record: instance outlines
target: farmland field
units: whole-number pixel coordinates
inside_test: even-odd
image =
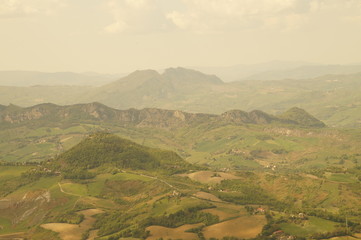
[[[157,240],[161,238],[166,239],[180,239],[189,240],[198,239],[197,235],[195,233],[185,232],[186,231],[193,228],[196,228],[203,225],[201,224],[186,224],[188,225],[184,225],[177,228],[169,228],[158,226],[151,226],[146,229],[146,230],[150,231],[150,236],[146,239],[149,240]]]
[[[288,223],[281,224],[281,228],[287,233],[297,236],[306,236],[310,234],[321,232],[329,232],[335,230],[336,224],[335,222],[330,221],[323,219],[315,217],[309,217],[309,220],[306,220],[302,226],[298,224]]]
[[[83,214],[84,216],[84,220],[79,224],[54,223],[49,223],[41,225],[44,229],[46,229],[59,233],[60,237],[64,240],[77,240],[81,239],[82,235],[86,230],[90,229],[93,224],[95,223],[95,219],[92,216],[96,214],[102,213],[104,211],[97,209],[87,209],[89,210],[80,211],[79,214]]]
[[[242,238],[243,239],[253,238],[257,236],[261,232],[263,227],[266,223],[266,219],[262,214],[257,216],[246,216],[237,218],[206,227],[204,229],[204,235],[207,239],[213,237],[217,238],[221,238],[225,236]]]

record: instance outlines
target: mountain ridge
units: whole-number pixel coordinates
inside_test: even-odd
[[[61,105],[66,105],[91,102],[99,102],[116,109],[145,108],[179,109],[183,111],[220,114],[230,109],[242,109],[248,111],[259,109],[274,114],[279,114],[294,106],[306,109],[318,118],[333,127],[349,127],[354,128],[360,126],[361,107],[361,98],[359,94],[361,87],[360,80],[360,74],[346,75],[328,75],[312,79],[294,80],[258,81],[253,80],[229,83],[221,83],[217,77],[182,68],[168,69],[162,74],[153,70],[147,70],[137,71],[113,83],[99,87],[72,86],[52,87],[37,86],[31,87],[0,87],[0,104],[6,105],[12,103],[22,106],[32,106],[40,103],[51,102]],[[164,74],[169,76],[164,79]]]
[[[192,113],[176,110],[168,110],[156,108],[146,108],[138,110],[133,108],[126,110],[119,110],[111,108],[103,104],[96,102],[91,103],[61,106],[50,103],[41,104],[25,108],[10,106],[0,109],[0,122],[10,124],[19,124],[34,121],[62,122],[65,121],[93,121],[116,122],[120,125],[153,126],[164,128],[170,128],[211,121],[225,122],[239,124],[270,124],[274,123],[295,125],[307,127],[323,127],[326,125],[302,109],[290,117],[286,117],[291,114],[279,117],[269,114],[259,110],[254,110],[248,113],[240,110],[234,110],[228,111],[220,115],[199,113]]]

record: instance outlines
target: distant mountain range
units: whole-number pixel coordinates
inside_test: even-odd
[[[269,80],[298,79],[304,79],[320,77],[320,76],[332,74],[340,75],[360,73],[361,71],[361,64],[349,65],[329,65],[313,64],[304,62],[271,61],[273,62],[268,62],[259,64],[241,65],[237,65],[229,67],[195,67],[193,68],[206,73],[216,75],[226,82],[250,80]]]
[[[55,123],[69,122],[73,123],[100,122],[116,123],[117,126],[140,126],[164,128],[174,128],[209,122],[219,122],[241,124],[271,124],[294,125],[304,127],[323,127],[326,125],[302,109],[297,108],[293,108],[278,116],[268,114],[259,110],[255,110],[248,113],[240,110],[234,110],[226,112],[220,115],[196,113],[189,113],[176,110],[167,110],[150,108],[139,110],[134,109],[124,110],[119,110],[111,108],[99,103],[91,103],[89,104],[81,104],[66,106],[60,106],[52,104],[42,104],[26,108],[22,108],[14,105],[4,106],[0,106],[0,121],[4,126],[10,124],[27,124],[36,125],[36,123],[46,126]]]
[[[296,61],[272,61],[258,64],[238,65],[226,67],[189,67],[192,69],[208,74],[218,76],[222,81],[227,82],[250,80],[272,80],[295,79],[303,79],[314,78],[326,75],[343,75],[361,73],[361,64],[347,65],[325,65]],[[122,77],[129,75],[124,73],[120,74],[102,74],[94,72],[74,73],[76,72],[49,72],[27,71],[0,71],[0,86],[13,86],[24,87],[41,85],[44,86],[102,86],[117,80]],[[167,72],[165,75],[169,75],[169,69],[161,70]]]
[[[0,71],[0,86],[16,86],[23,87],[39,85],[50,86],[70,86],[74,85],[79,86],[98,86],[106,84],[117,79],[123,75],[119,74],[117,75],[107,74],[101,74],[88,72],[88,73],[59,72],[49,73],[43,72],[29,71]]]
[[[43,86],[21,87],[0,87],[0,104],[5,105],[13,104],[25,107],[45,103],[52,103],[60,105],[69,105],[81,103],[98,102],[117,109],[141,108],[151,108],[174,109],[196,113],[220,114],[233,109],[240,109],[244,111],[250,111],[257,109],[277,115],[293,107],[297,107],[305,109],[329,126],[336,127],[361,127],[361,74],[335,75],[326,75],[314,78],[295,80],[248,80],[230,83],[226,83],[216,76],[202,73],[194,70],[182,68],[169,68],[162,73],[152,70],[137,71],[115,81],[98,87],[84,86]]]

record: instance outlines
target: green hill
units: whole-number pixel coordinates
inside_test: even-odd
[[[187,163],[174,152],[151,148],[140,145],[133,142],[108,133],[97,133],[91,135],[81,142],[69,150],[63,153],[55,159],[55,162],[61,164],[62,168],[68,171],[75,171],[95,168],[106,164],[110,164],[118,168],[125,169],[156,171],[171,173],[182,172],[189,168],[190,164]]]
[[[283,119],[308,127],[325,127],[325,124],[308,113],[303,109],[296,107],[294,107],[290,109],[282,114],[278,115],[279,118]]]

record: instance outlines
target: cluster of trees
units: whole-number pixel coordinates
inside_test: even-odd
[[[11,193],[20,187],[25,185],[29,183],[30,182],[26,179],[22,177],[13,177],[15,178],[8,179],[1,182],[0,193],[0,197],[3,197]]]
[[[43,171],[41,167],[36,167],[38,168],[34,168],[27,170],[28,171],[22,173],[21,175],[16,177],[12,177],[1,182],[0,195],[1,196],[5,196],[11,193],[17,189],[25,185],[36,181],[42,177],[51,176],[54,174],[50,172]]]
[[[271,206],[275,209],[282,210],[289,206],[286,203],[278,201],[259,186],[248,182],[239,181],[235,180],[223,180],[218,187],[224,191],[217,191],[216,194],[219,198],[225,201],[243,205],[249,204],[266,205]]]
[[[112,235],[113,239],[118,239],[122,237],[146,238],[149,233],[145,230],[147,226],[156,225],[167,227],[178,227],[182,225],[202,222],[206,225],[209,225],[220,222],[218,216],[202,212],[200,210],[212,207],[210,204],[202,204],[181,210],[172,214],[155,217],[145,217],[144,213],[140,211],[136,212],[132,212],[116,211],[96,216],[97,220],[93,227],[99,229],[98,236]]]
[[[348,235],[347,230],[345,229],[340,229],[332,232],[320,233],[315,233],[311,235],[311,238],[314,239],[329,239],[335,237],[341,236],[345,236]]]
[[[54,222],[66,223],[73,224],[80,224],[84,219],[84,215],[82,214],[78,214],[73,211],[69,211],[57,216],[54,220]]]
[[[33,162],[35,161],[31,162],[10,162],[0,161],[0,166],[35,166],[40,164],[40,162]]]
[[[94,173],[92,173],[86,170],[82,169],[71,168],[67,168],[67,169],[63,171],[63,178],[66,179],[81,179],[79,180],[91,179],[95,177],[97,175]]]
[[[97,220],[93,227],[97,229],[99,229],[98,235],[100,236],[107,235],[118,232],[131,226],[130,220],[134,218],[139,214],[135,212],[131,213],[133,214],[127,213],[122,212],[124,211],[114,211],[110,213],[107,213],[96,216]]]
[[[219,217],[211,214],[209,213],[205,213],[200,211],[199,207],[194,207],[183,210],[181,210],[175,213],[171,214],[167,216],[153,217],[147,218],[144,223],[146,226],[157,225],[167,227],[178,227],[185,224],[193,224],[203,222],[206,226],[211,225],[219,222]]]

